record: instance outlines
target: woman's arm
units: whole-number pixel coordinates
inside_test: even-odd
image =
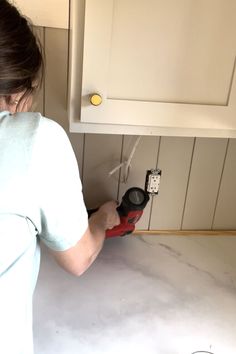
[[[91,215],[89,221],[89,225],[87,229],[82,237],[74,247],[72,247],[65,251],[51,251],[58,265],[68,272],[74,275],[79,276],[85,272],[94,261],[102,248],[105,237],[105,230],[112,228],[120,223],[120,219],[116,210],[117,205],[116,202],[111,201],[102,205],[98,210],[98,211]]]

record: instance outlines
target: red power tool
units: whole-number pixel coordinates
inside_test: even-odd
[[[122,198],[122,203],[118,206],[117,211],[120,217],[120,224],[112,229],[106,230],[106,238],[109,238],[119,236],[124,236],[131,233],[135,230],[135,225],[141,217],[144,209],[149,200],[149,194],[142,189],[137,187],[132,188],[128,189]],[[87,211],[89,216],[98,209],[91,209]]]

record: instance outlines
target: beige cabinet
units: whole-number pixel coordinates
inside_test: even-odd
[[[34,25],[47,27],[64,28],[68,28],[69,20],[69,0],[12,0],[11,2],[15,4],[19,8],[22,13],[31,19]]]
[[[72,15],[71,19],[72,29],[71,56],[70,106],[71,131],[89,131],[113,133],[202,136],[236,137],[236,83],[235,66],[236,44],[236,0],[168,0],[164,1],[158,0],[89,0],[83,1],[72,0]],[[102,97],[102,103],[97,106],[91,105],[90,98],[95,92]],[[80,13],[85,13],[83,32],[80,27],[83,22]],[[84,11],[78,8],[84,6]],[[84,33],[83,40],[80,32]],[[83,49],[79,46],[83,43]]]

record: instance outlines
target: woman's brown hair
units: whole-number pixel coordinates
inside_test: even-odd
[[[43,52],[39,41],[33,31],[32,26],[26,18],[21,15],[17,9],[6,0],[0,0],[0,97],[4,98],[9,105],[11,95],[20,92],[24,92],[24,98],[30,95],[36,87],[41,85],[43,76],[44,68]]]

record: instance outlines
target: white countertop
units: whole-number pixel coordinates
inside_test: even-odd
[[[144,354],[191,354],[198,351],[206,351],[216,354],[235,354],[236,342],[236,260],[235,256],[236,246],[236,237],[215,237],[129,236],[122,238],[107,240],[101,254],[89,270],[79,278],[68,275],[55,264],[44,251],[42,258],[42,265],[38,284],[36,289],[34,305],[35,330],[35,354]]]

